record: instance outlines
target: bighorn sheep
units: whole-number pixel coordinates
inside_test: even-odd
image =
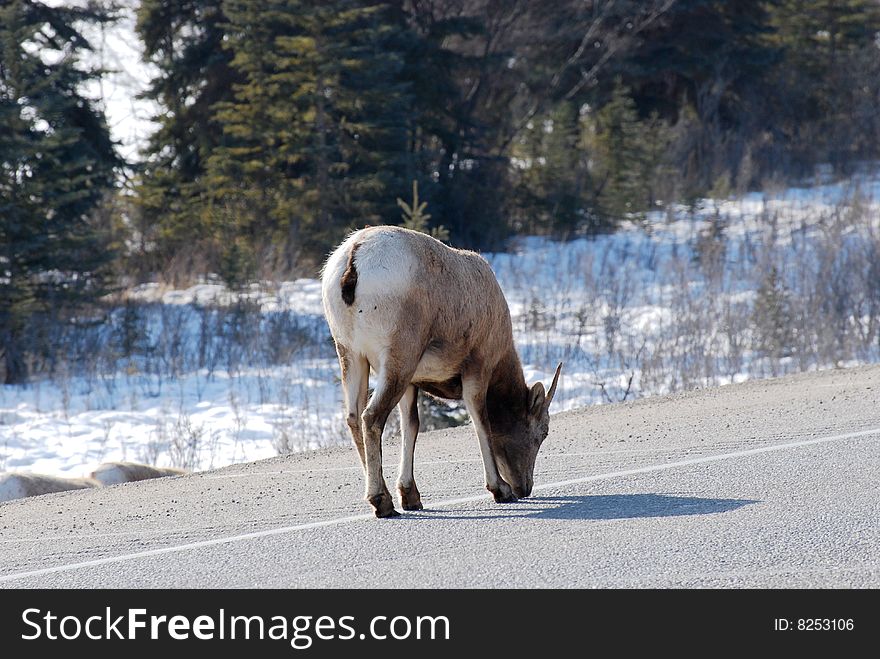
[[[511,502],[531,494],[536,456],[549,428],[549,406],[555,393],[562,364],[558,366],[548,393],[540,382],[528,388],[514,344],[509,308],[488,262],[477,253],[451,248],[424,234],[398,227],[382,226],[363,229],[350,235],[329,257],[322,272],[323,308],[339,355],[348,425],[366,476],[366,498],[378,517],[398,516],[382,474],[381,436],[388,417],[396,404],[400,412],[403,443],[397,487],[404,510],[421,510],[421,498],[413,477],[413,456],[419,425],[417,398],[419,389],[439,398],[464,400],[478,436],[487,487],[497,502]],[[377,374],[375,391],[367,402],[369,369]]]
[[[87,478],[70,478],[24,472],[0,474],[0,502],[51,493],[72,490],[100,487],[100,483],[93,479]]]
[[[144,464],[128,462],[110,462],[101,464],[95,471],[90,474],[90,478],[95,480],[104,486],[164,477],[169,476],[183,475],[189,472],[182,469],[167,467],[156,467]]]
[[[86,478],[74,478],[22,472],[0,474],[0,502],[51,493],[82,489],[102,487],[122,483],[186,474],[185,470],[173,468],[155,467],[143,464],[127,462],[108,462],[100,465]]]

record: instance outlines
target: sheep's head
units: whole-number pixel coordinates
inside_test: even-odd
[[[532,490],[534,470],[537,454],[549,431],[549,408],[555,394],[562,366],[561,362],[557,368],[550,389],[546,393],[543,383],[537,382],[529,389],[528,402],[524,413],[507,427],[498,432],[493,428],[491,444],[500,476],[508,483],[516,496],[520,498],[529,496]]]

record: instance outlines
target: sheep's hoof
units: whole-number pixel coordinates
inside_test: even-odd
[[[393,506],[393,502],[389,493],[385,492],[381,494],[369,497],[368,500],[373,507],[377,518],[388,518],[400,516],[400,513],[395,510]]]
[[[493,493],[494,498],[497,503],[512,503],[518,501],[517,497],[511,493],[506,495],[499,493]]]
[[[513,493],[511,488],[505,481],[501,481],[498,487],[494,489],[488,486],[487,487],[492,494],[497,503],[510,503],[515,502],[519,499]]]
[[[414,482],[410,487],[406,488],[398,484],[398,490],[402,507],[405,511],[413,511],[422,510],[423,506],[420,498],[420,494]]]

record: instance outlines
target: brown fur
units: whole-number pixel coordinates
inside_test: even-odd
[[[527,388],[515,349],[509,312],[506,300],[489,265],[483,257],[472,251],[455,249],[420,233],[405,230],[408,246],[416,256],[421,268],[413,274],[413,282],[425,282],[412,287],[409,298],[398,301],[397,316],[400,320],[397,335],[393,337],[392,345],[406,346],[411,353],[417,351],[414,368],[423,353],[453,367],[453,377],[443,382],[413,380],[417,386],[444,392],[448,398],[460,398],[458,381],[464,371],[487,373],[505,389],[505,393],[525,403]],[[412,361],[401,355],[394,366],[405,366],[400,361]],[[377,227],[373,229],[386,231],[387,227]],[[353,266],[353,253],[348,262]]]
[[[459,375],[443,382],[435,383],[421,383],[421,386],[425,392],[437,398],[452,400],[460,400],[462,396],[462,383]]]
[[[474,252],[454,249],[420,234],[414,234],[410,247],[419,254],[423,270],[416,278],[431,283],[425,286],[413,286],[411,298],[401,305],[401,334],[395,338],[391,345],[414,345],[403,341],[407,339],[422,347],[420,354],[434,355],[438,361],[453,365],[454,376],[442,382],[413,380],[413,384],[432,394],[449,399],[461,399],[461,376],[470,375],[487,381],[487,401],[490,424],[505,426],[511,418],[524,416],[529,391],[515,347],[510,316],[506,300],[489,265],[482,256]],[[413,319],[422,319],[421,327],[413,331]]]

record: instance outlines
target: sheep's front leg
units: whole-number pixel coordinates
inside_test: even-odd
[[[518,501],[509,484],[500,477],[490,445],[490,425],[486,406],[485,395],[481,381],[476,379],[463,379],[463,397],[466,408],[474,425],[478,437],[485,473],[486,487],[493,495],[496,502],[501,503],[506,503]]]
[[[362,415],[365,459],[366,467],[366,489],[365,498],[373,507],[377,518],[400,516],[393,506],[393,501],[386,485],[382,471],[382,454],[381,443],[383,431],[389,414],[401,399],[409,385],[409,381],[382,366],[379,371],[377,386]]]
[[[397,487],[403,510],[419,510],[423,509],[419,491],[414,481],[413,466],[415,445],[420,424],[418,410],[418,388],[411,384],[406,390],[398,405],[401,424],[402,443],[401,458]]]

